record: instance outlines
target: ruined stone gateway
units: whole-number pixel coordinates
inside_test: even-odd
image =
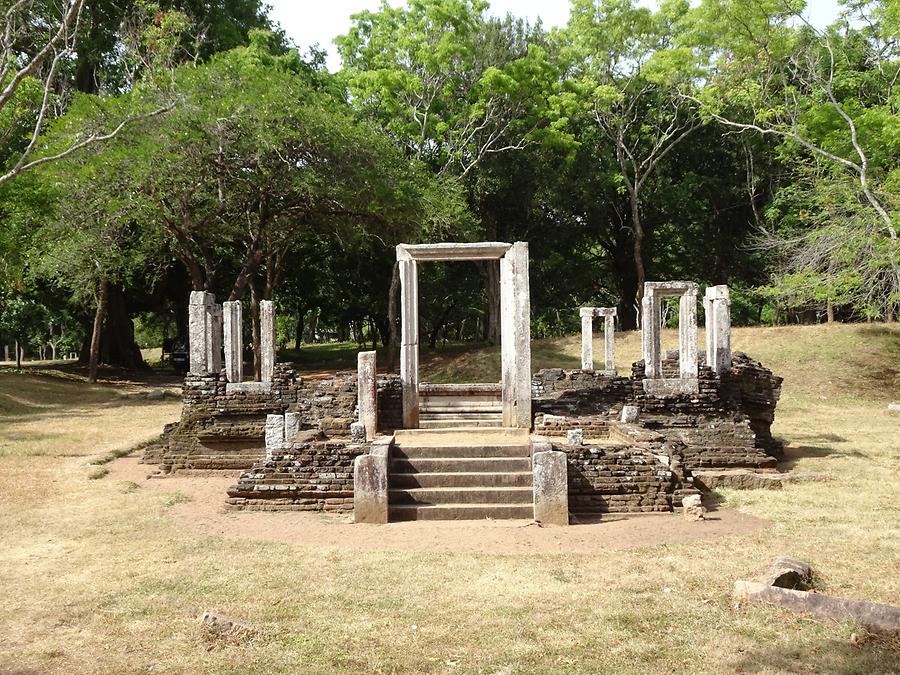
[[[705,289],[706,350],[698,350],[697,303],[700,289],[695,282],[647,282],[643,301],[642,358],[626,377],[616,374],[613,334],[615,309],[582,307],[582,369],[530,370],[528,244],[488,242],[473,244],[400,245],[402,317],[401,373],[377,374],[374,352],[360,352],[357,370],[313,378],[300,377],[290,363],[275,363],[273,306],[261,302],[263,368],[261,382],[242,382],[241,304],[217,305],[210,293],[191,294],[191,368],[184,381],[182,418],[143,459],[159,465],[160,473],[241,470],[239,479],[228,489],[227,504],[234,509],[352,511],[357,522],[426,519],[532,518],[546,524],[569,524],[571,516],[589,517],[609,513],[669,512],[679,508],[684,497],[701,492],[705,479],[742,471],[774,471],[780,449],[770,432],[782,379],[745,354],[731,352],[728,287],[716,286]],[[499,259],[501,269],[502,383],[438,385],[418,381],[418,264],[431,261]],[[661,308],[665,298],[678,298],[679,350],[667,353],[660,351]],[[603,370],[592,370],[591,321],[604,316],[606,350]]]

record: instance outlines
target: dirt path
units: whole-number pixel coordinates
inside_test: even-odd
[[[124,457],[110,464],[111,474],[105,479],[132,481],[142,488],[167,493],[183,493],[191,501],[175,505],[171,511],[180,526],[206,534],[309,546],[354,549],[444,551],[512,554],[527,553],[589,553],[612,549],[628,549],[648,546],[680,544],[745,534],[764,527],[767,521],[727,509],[719,509],[710,513],[707,522],[688,523],[678,515],[664,514],[623,517],[610,516],[598,522],[561,528],[543,528],[527,521],[429,521],[394,523],[384,526],[354,525],[351,517],[311,512],[237,512],[224,510],[226,488],[235,481],[236,475],[211,477],[193,476],[146,479],[153,467],[138,463],[138,457]]]

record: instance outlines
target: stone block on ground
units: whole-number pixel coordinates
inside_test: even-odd
[[[702,499],[700,495],[690,495],[682,499],[683,511],[683,516],[685,520],[693,522],[705,520],[706,509],[702,504]]]
[[[389,518],[388,499],[388,479],[390,448],[390,439],[380,443],[377,438],[369,454],[358,456],[354,462],[354,477],[353,500],[354,522],[358,523],[381,524],[386,524]]]
[[[811,566],[802,560],[786,556],[778,556],[762,580],[769,585],[784,588],[805,590],[809,588],[813,579]]]
[[[820,619],[832,620],[841,622],[852,621],[860,624],[872,632],[894,635],[900,635],[900,607],[885,604],[855,600],[797,590],[781,588],[758,582],[740,580],[735,582],[734,597],[740,601],[751,601],[775,605]]]
[[[582,446],[584,439],[584,433],[583,429],[579,428],[577,429],[571,429],[567,430],[567,441],[569,446]]]

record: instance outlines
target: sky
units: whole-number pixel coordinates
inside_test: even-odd
[[[332,40],[339,35],[347,32],[352,14],[365,10],[377,10],[381,0],[267,0],[272,7],[270,16],[282,26],[291,40],[303,50],[316,43],[328,51],[328,68],[333,71],[341,66]],[[490,14],[502,16],[509,12],[533,22],[540,16],[545,27],[562,26],[567,22],[569,11],[569,0],[491,0]],[[807,16],[815,26],[824,27],[837,16],[838,9],[837,0],[808,0]],[[398,0],[392,0],[392,4],[399,4]],[[648,1],[640,4],[652,4]]]

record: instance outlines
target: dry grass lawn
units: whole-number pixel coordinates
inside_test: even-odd
[[[729,592],[735,579],[757,576],[776,555],[789,552],[813,563],[822,592],[900,605],[900,416],[887,413],[886,402],[900,398],[900,329],[874,325],[737,329],[735,344],[786,378],[775,432],[790,443],[789,459],[798,469],[823,472],[830,481],[790,486],[782,492],[724,492],[724,504],[769,521],[770,526],[709,541],[587,553],[502,554],[400,550],[362,550],[229,538],[182,527],[171,513],[184,496],[167,490],[147,490],[112,476],[92,481],[90,458],[146,440],[179,415],[179,403],[125,400],[116,389],[29,375],[0,375],[0,671],[33,672],[590,672],[690,673],[771,672],[900,672],[900,641],[866,637],[856,646],[849,639],[859,627],[814,621],[772,608],[733,605]],[[486,350],[440,365],[446,378],[492,380],[495,354]],[[197,618],[208,607],[244,621],[253,631],[228,640],[202,633]],[[535,366],[577,364],[578,340],[574,337],[535,344]],[[620,367],[637,357],[638,336],[629,333],[618,341]]]

